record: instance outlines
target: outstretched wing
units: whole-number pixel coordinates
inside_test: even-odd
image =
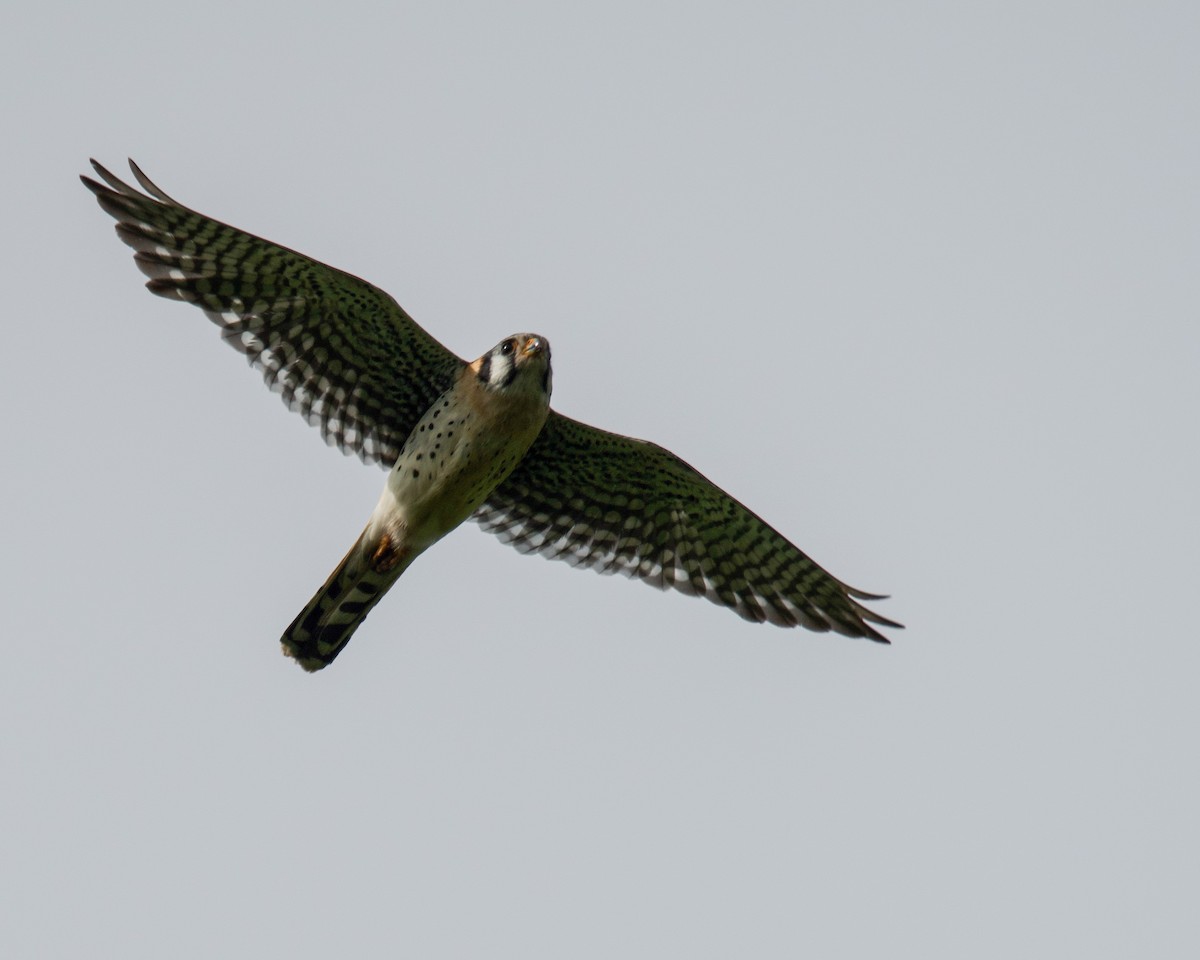
[[[389,467],[418,419],[449,384],[464,362],[428,334],[385,292],[358,278],[186,208],[161,191],[130,161],[133,172],[144,194],[91,161],[103,183],[81,176],[104,210],[117,220],[117,234],[134,249],[137,266],[150,278],[146,286],[155,294],[199,305],[221,328],[224,339],[245,355],[290,407],[320,429],[328,444]]]
[[[869,624],[901,627],[857,602],[884,598],[847,587],[820,567],[768,524],[669,451],[651,443],[602,431],[552,412],[544,429],[520,465],[473,516],[482,527],[523,552],[564,559],[576,566],[636,577],[660,588],[704,596],[752,621],[803,627],[890,642]]]

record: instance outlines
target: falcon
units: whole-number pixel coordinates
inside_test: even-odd
[[[830,575],[767,523],[675,455],[658,445],[588,426],[551,410],[551,351],[547,338],[530,332],[510,336],[469,364],[427,334],[389,295],[366,281],[191,210],[172,199],[129,162],[140,191],[92,160],[99,181],[81,176],[130,248],[153,294],[198,305],[286,403],[320,431],[327,443],[390,470],[380,500],[351,550],[282,636],[283,651],[310,672],[331,664],[381,597],[419,555],[468,518],[524,553],[535,553],[606,573],[618,573],[725,606],[747,620],[890,642],[873,625],[901,628],[861,603],[886,598],[856,590]]]

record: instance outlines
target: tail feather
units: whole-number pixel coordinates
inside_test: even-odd
[[[362,622],[411,561],[391,548],[386,537],[380,542],[369,542],[367,530],[362,534],[338,566],[284,633],[281,639],[284,654],[293,658],[308,672],[322,669],[334,660]]]

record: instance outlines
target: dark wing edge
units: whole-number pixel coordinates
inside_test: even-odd
[[[148,278],[147,288],[157,295],[197,305],[221,328],[223,338],[260,370],[266,383],[293,410],[319,429],[327,444],[389,468],[414,425],[465,363],[422,329],[387,293],[359,278],[182,206],[153,183],[131,159],[130,167],[144,194],[92,159],[91,164],[102,183],[82,175],[80,179],[115,220],[118,236],[135,251],[134,261]]]
[[[861,601],[885,600],[884,596],[858,590],[833,577],[769,525],[682,460],[658,445],[592,428],[552,411],[546,427],[517,468],[473,516],[482,528],[523,553],[534,553],[606,574],[620,573],[664,590],[672,589],[728,607],[746,620],[867,638],[883,644],[891,642],[872,625],[902,629],[902,625],[870,610]]]

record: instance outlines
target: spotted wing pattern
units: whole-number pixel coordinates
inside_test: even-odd
[[[679,458],[657,445],[596,429],[552,412],[544,429],[520,465],[473,516],[480,525],[520,551],[568,561],[575,566],[634,577],[658,587],[703,596],[749,620],[859,636],[885,643],[889,641],[870,625],[901,626],[867,609],[858,600],[884,599],[849,587],[827,573],[774,529]]]
[[[135,252],[135,262],[149,278],[147,288],[159,295],[199,305],[222,329],[223,338],[260,369],[267,384],[312,425],[318,426],[327,442],[366,461],[391,466],[407,436],[428,407],[449,386],[463,361],[425,332],[389,295],[367,282],[298,253],[209,218],[177,203],[149,180],[131,160],[131,168],[144,193],[126,184],[93,160],[93,167],[104,183],[83,177],[104,210],[117,220],[117,233]]]

